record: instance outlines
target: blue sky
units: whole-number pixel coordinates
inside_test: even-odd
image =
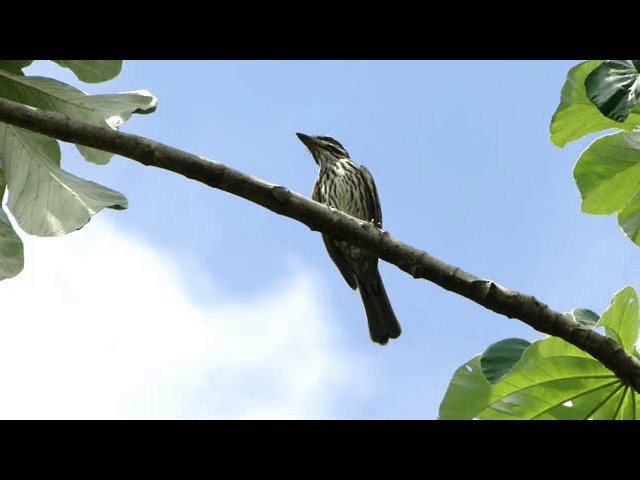
[[[542,336],[518,321],[499,316],[463,298],[381,262],[380,270],[404,334],[383,348],[370,342],[360,297],[347,286],[324,250],[320,236],[302,225],[245,201],[162,170],[149,168],[118,156],[103,168],[87,163],[69,145],[63,148],[63,168],[118,190],[129,197],[129,210],[100,212],[84,229],[59,239],[26,239],[26,272],[2,285],[10,295],[9,315],[0,320],[6,362],[21,367],[0,369],[0,379],[14,386],[10,398],[0,401],[0,417],[163,418],[434,418],[454,370],[497,340],[515,336],[533,340]],[[343,143],[356,163],[366,165],[375,177],[382,203],[385,229],[399,239],[470,272],[535,296],[560,312],[580,305],[602,313],[616,290],[636,282],[638,249],[619,231],[614,218],[581,215],[580,197],[570,172],[589,137],[559,150],[549,142],[548,127],[568,71],[577,61],[125,61],[121,75],[107,84],[86,85],[55,65],[38,61],[27,74],[54,76],[89,93],[111,93],[146,88],[160,99],[157,113],[131,118],[121,130],[155,139],[309,195],[318,169],[294,132],[331,135]]]

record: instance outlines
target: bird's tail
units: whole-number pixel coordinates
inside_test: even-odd
[[[358,282],[358,286],[366,312],[371,340],[382,345],[386,344],[390,338],[394,339],[399,337],[401,333],[401,328],[390,303],[378,269],[376,268],[372,274]]]

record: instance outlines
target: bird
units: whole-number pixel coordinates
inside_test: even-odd
[[[382,229],[382,214],[377,189],[372,175],[365,166],[358,167],[351,159],[347,151],[340,142],[330,136],[314,136],[296,132],[297,136],[310,152],[319,167],[319,173],[312,190],[312,199],[364,221],[371,222],[378,228]],[[336,240],[329,235],[322,234],[323,242],[330,257],[349,286],[360,293],[368,323],[370,337],[373,342],[385,346],[390,339],[397,339],[401,333],[401,328],[391,305],[378,269],[378,257],[343,240]]]

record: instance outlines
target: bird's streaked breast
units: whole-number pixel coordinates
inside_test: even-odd
[[[368,211],[368,207],[362,200],[368,196],[356,193],[365,191],[368,187],[356,165],[351,161],[347,159],[342,159],[321,168],[318,178],[316,181],[312,197],[317,201],[328,205],[358,218],[365,220],[373,218],[373,213]]]

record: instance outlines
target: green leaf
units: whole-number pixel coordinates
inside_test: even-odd
[[[61,235],[77,230],[86,224],[94,214],[106,207],[118,209],[127,208],[127,199],[120,193],[95,183],[81,179],[61,169],[59,145],[54,139],[23,129],[0,123],[0,153],[3,159],[3,167],[9,192],[8,206],[19,225],[25,232],[40,236],[52,236]]]
[[[488,347],[481,356],[480,364],[483,374],[490,383],[495,383],[501,379],[520,359],[524,351],[530,344],[527,340],[516,338],[508,338],[495,343]]]
[[[614,339],[623,347],[625,351],[639,358],[638,352],[635,347],[637,341],[640,328],[640,318],[638,304],[638,298],[634,288],[629,285],[616,293],[610,305],[602,315],[596,327],[605,327],[605,331],[609,337]]]
[[[12,75],[6,72],[0,71],[0,96],[11,100],[47,110],[54,111],[64,114],[73,119],[85,122],[93,125],[116,130],[135,113],[149,113],[155,110],[157,106],[157,99],[152,94],[145,90],[105,95],[88,95],[71,86],[53,79],[41,77],[23,77]],[[86,159],[98,164],[107,164],[113,154],[82,146],[78,146],[79,150]]]
[[[606,135],[596,140],[583,152],[575,166],[573,174],[582,197],[582,212],[596,214],[611,214],[622,210],[631,200],[640,187],[640,132],[620,132],[615,134]]]
[[[637,245],[640,245],[640,192],[636,192],[629,203],[618,214],[617,218],[618,224],[626,236]]]
[[[578,396],[550,409],[545,415],[538,417],[540,419],[579,420],[590,418],[593,419],[605,419],[610,418],[611,414],[607,408],[612,396],[624,389],[624,386],[619,382],[613,382],[611,385],[596,389]]]
[[[439,418],[444,420],[447,419],[473,419],[485,406],[489,400],[491,395],[492,386],[487,380],[482,372],[480,364],[481,355],[478,355],[457,369],[453,376],[439,410]]]
[[[455,372],[440,408],[441,419],[640,419],[640,395],[622,383],[615,375],[587,353],[557,337],[549,337],[532,344],[526,349],[517,363],[495,383],[490,383],[482,372],[480,355],[476,357]],[[582,318],[590,328],[604,327],[607,335],[617,341],[629,353],[639,358],[636,348],[640,326],[640,317],[637,294],[632,287],[627,286],[615,294],[611,304],[594,327],[595,312],[585,309],[574,309],[571,315],[575,318]]]
[[[550,141],[559,147],[563,147],[568,143],[579,139],[588,134],[611,128],[626,130],[631,130],[640,123],[640,113],[631,113],[623,124],[610,119],[600,113],[596,106],[587,98],[585,83],[586,77],[603,63],[602,61],[588,61],[580,64],[570,70],[562,90],[560,102],[552,118],[550,129]]]
[[[97,83],[107,81],[113,79],[121,72],[122,66],[122,60],[51,60],[64,68],[70,68],[80,80],[89,83]]]
[[[76,147],[80,153],[86,160],[98,165],[104,165],[108,163],[112,159],[114,155],[113,153],[104,151],[81,145],[76,145]]]
[[[141,90],[116,94],[94,95],[88,95],[74,87],[54,79],[43,77],[19,77],[6,72],[0,72],[0,96],[18,102],[30,105],[34,107],[57,112],[67,115],[72,119],[108,128],[116,129],[129,119],[133,113],[149,113],[155,111],[157,104],[157,99],[148,90]]]
[[[592,71],[586,78],[585,83],[587,96],[596,106],[603,115],[617,122],[625,122],[634,107],[638,105],[640,98],[640,72],[632,65],[624,61],[615,60],[605,62]]]
[[[479,365],[480,357],[476,357],[455,372],[440,408],[440,419],[535,419],[640,418],[640,398],[628,387],[624,386],[614,374],[588,354],[559,338],[549,337],[531,344],[524,352],[520,360],[499,382],[492,384],[486,380]]]
[[[16,75],[24,75],[22,69],[32,64],[34,60],[0,60],[0,69],[5,70]]]
[[[575,321],[576,321],[582,325],[591,328],[591,329],[596,328],[599,319],[599,315],[591,310],[583,308],[574,308],[571,313]]]
[[[154,112],[157,107],[157,99],[151,93],[145,90],[136,91],[110,95],[99,95],[91,96],[90,108],[98,109],[109,114],[113,114],[107,120],[111,127],[115,130],[135,113],[140,114],[146,114]],[[114,155],[113,153],[103,151],[80,145],[75,145],[85,159],[99,165],[107,164]]]
[[[0,280],[2,280],[13,277],[22,271],[24,264],[24,254],[22,241],[13,228],[9,219],[4,209],[0,205]],[[6,185],[2,168],[0,168],[0,203],[1,205]]]
[[[595,419],[607,420],[616,419],[634,419],[634,416],[626,416],[630,414],[633,415],[633,412],[628,412],[627,408],[623,408],[628,399],[633,399],[633,392],[619,384],[616,388],[612,389],[609,396],[602,401],[600,406],[597,411],[595,411],[592,418]],[[618,414],[622,412],[622,416]]]
[[[578,348],[556,337],[551,337],[533,343],[525,352],[520,362],[496,387],[490,403],[477,415],[481,418],[492,419],[520,418],[525,419],[548,418],[548,414],[559,418],[569,418],[569,412],[562,408],[570,401],[583,395],[599,392],[593,395],[599,400],[605,396],[610,388],[620,383],[616,377],[599,362]],[[575,412],[576,405],[568,407],[572,416],[586,417],[591,409]]]
[[[638,398],[640,398],[638,394],[629,388],[624,388],[622,395],[621,403],[618,410],[613,418],[617,420],[632,419],[636,419],[640,416],[636,413],[636,409],[639,405],[637,401]]]

